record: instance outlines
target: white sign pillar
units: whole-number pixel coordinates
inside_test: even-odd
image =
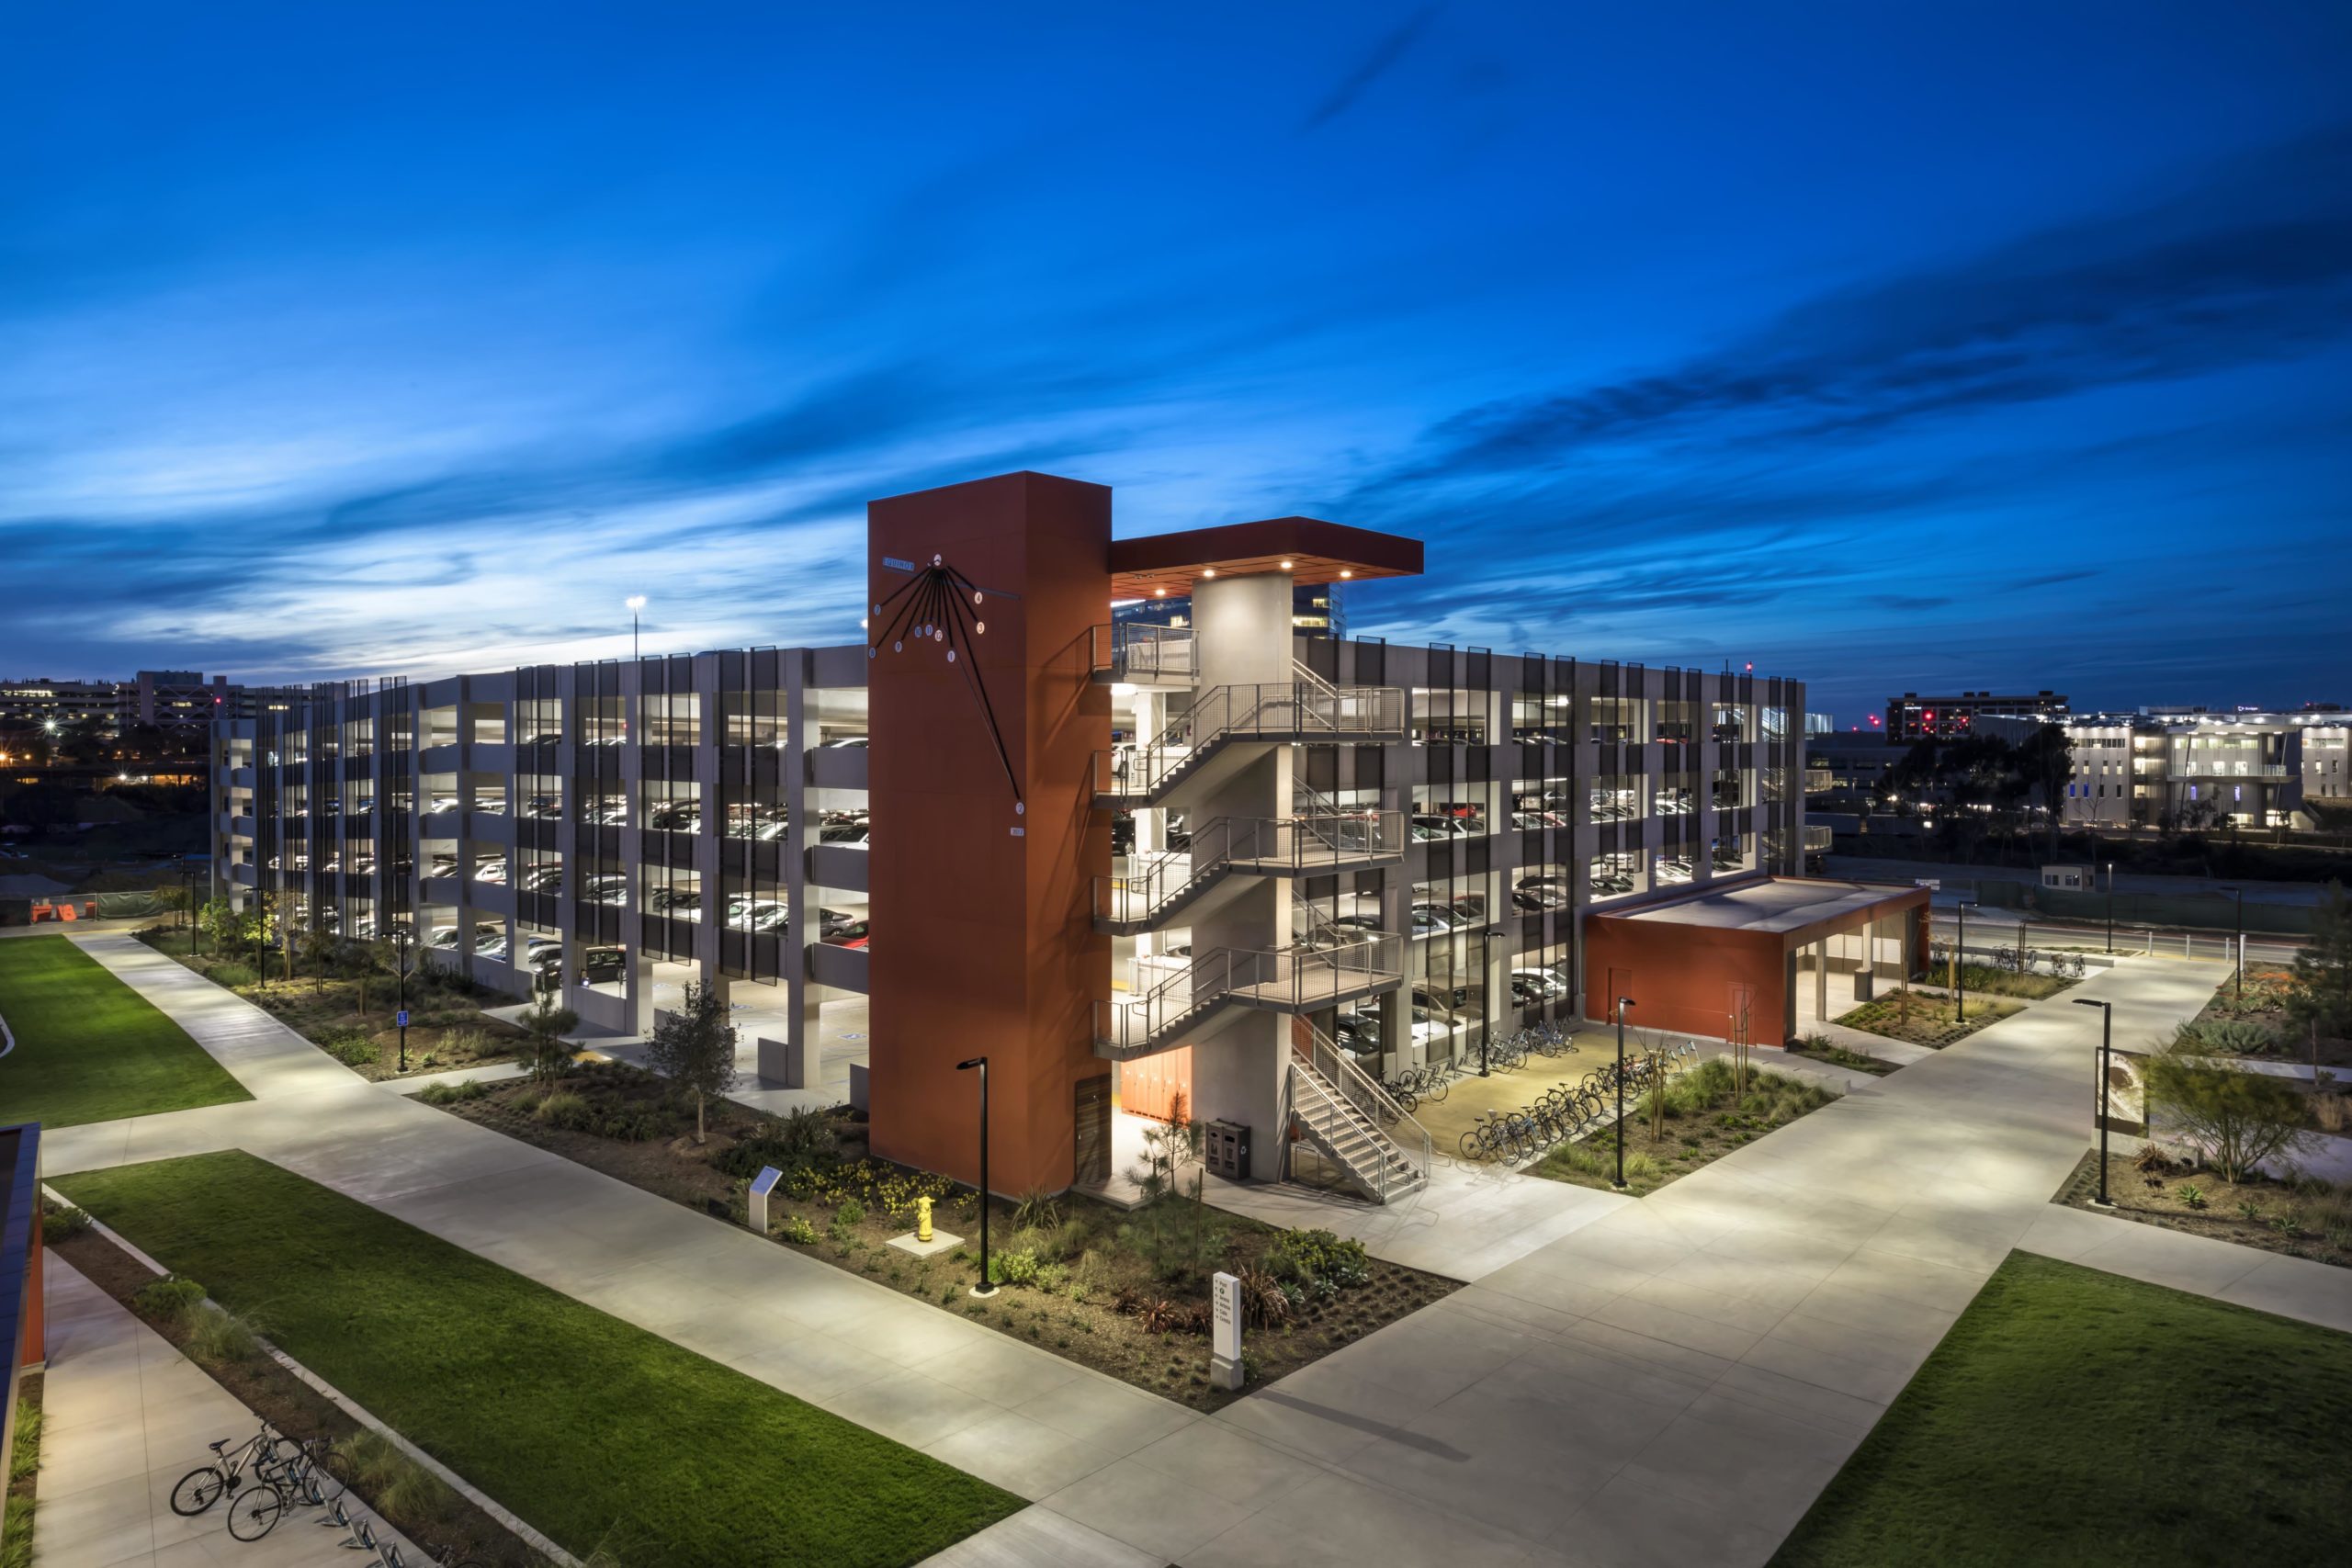
[[[1211,1380],[1215,1387],[1236,1390],[1243,1386],[1240,1282],[1234,1274],[1220,1272],[1212,1277],[1213,1347]]]
[[[764,1236],[768,1234],[768,1199],[783,1174],[774,1167],[763,1167],[750,1185],[747,1201],[747,1224],[755,1234]]]

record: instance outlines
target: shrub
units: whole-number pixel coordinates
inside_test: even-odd
[[[711,1159],[715,1168],[730,1176],[749,1179],[763,1167],[773,1167],[789,1176],[818,1167],[838,1164],[838,1138],[830,1112],[813,1108],[797,1108],[776,1121],[763,1122]]]
[[[989,1261],[989,1278],[992,1283],[1029,1286],[1038,1283],[1039,1264],[1034,1252],[1025,1249],[992,1252]]]
[[[2188,1134],[2225,1180],[2237,1184],[2265,1161],[2291,1156],[2311,1145],[2312,1135],[2304,1131],[2306,1102],[2301,1089],[2285,1080],[2211,1065],[2200,1058],[2200,1046],[2177,1039],[2145,1059],[2146,1095],[2151,1112]]]
[[[486,1097],[490,1091],[488,1086],[479,1081],[469,1080],[457,1083],[443,1082],[427,1085],[415,1098],[425,1103],[438,1106],[469,1101]]]
[[[198,1281],[174,1274],[153,1281],[140,1288],[134,1294],[133,1303],[144,1314],[168,1322],[181,1322],[201,1308],[207,1294],[205,1288]]]
[[[867,1212],[863,1204],[854,1200],[845,1199],[837,1205],[834,1216],[834,1224],[844,1229],[853,1228],[864,1223],[867,1216]]]
[[[820,1238],[818,1232],[808,1220],[797,1214],[791,1214],[786,1217],[779,1229],[779,1234],[786,1241],[805,1246],[816,1244]]]
[[[237,1314],[220,1309],[198,1309],[187,1319],[187,1334],[182,1348],[187,1356],[200,1364],[215,1367],[251,1359],[262,1353],[257,1337],[249,1321]]]
[[[45,1209],[42,1219],[42,1238],[45,1245],[52,1246],[88,1230],[93,1223],[92,1216],[79,1207],[69,1205],[51,1205]]]
[[[1353,1288],[1370,1280],[1369,1260],[1361,1242],[1340,1238],[1329,1229],[1288,1230],[1276,1242],[1268,1258],[1276,1271],[1287,1273],[1309,1284],[1324,1282],[1341,1288]]]
[[[1275,1274],[1267,1269],[1245,1268],[1237,1275],[1245,1323],[1251,1327],[1277,1327],[1288,1322],[1293,1313],[1293,1301]]]
[[[382,1513],[397,1522],[430,1519],[446,1512],[454,1501],[454,1494],[438,1477],[417,1463],[382,1433],[365,1427],[343,1438],[332,1450],[336,1469]]]
[[[2271,1031],[2262,1023],[2240,1020],[2210,1019],[2180,1023],[2175,1036],[2180,1043],[2215,1055],[2256,1055],[2273,1050],[2278,1043]]]
[[[1016,1206],[1012,1218],[1017,1229],[1048,1231],[1056,1229],[1062,1224],[1061,1211],[1057,1198],[1039,1189],[1033,1189],[1023,1196]]]
[[[579,1130],[585,1128],[594,1118],[594,1113],[584,1097],[574,1091],[560,1090],[549,1094],[540,1100],[532,1113],[535,1120],[560,1129]]]
[[[245,964],[231,961],[220,961],[209,964],[203,968],[204,976],[216,984],[231,989],[239,989],[252,987],[255,982],[254,971]]]
[[[2192,1183],[2184,1183],[2177,1190],[2177,1196],[2184,1204],[2192,1209],[2202,1209],[2208,1206],[2208,1198],[2201,1189]]]
[[[438,1049],[462,1058],[472,1058],[492,1054],[489,1036],[478,1028],[458,1028],[450,1031],[443,1036]]]
[[[321,1031],[314,1038],[314,1043],[330,1055],[349,1066],[363,1066],[375,1064],[380,1057],[380,1048],[367,1032],[354,1027],[339,1027]]]

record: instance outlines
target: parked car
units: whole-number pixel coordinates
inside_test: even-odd
[[[701,913],[701,897],[698,890],[673,886],[654,889],[648,897],[647,905],[649,912],[677,919],[699,921]]]
[[[503,884],[507,880],[508,865],[504,853],[477,857],[472,873],[472,881],[492,884]]]
[[[1512,897],[1513,905],[1523,910],[1537,912],[1567,908],[1572,899],[1563,879],[1539,876],[1523,879],[1515,887]]]
[[[582,950],[580,977],[584,984],[601,984],[622,979],[626,971],[626,955],[618,946],[592,946]],[[562,953],[560,942],[539,953],[532,962],[543,979],[553,980],[560,972]]]
[[[1427,901],[1414,903],[1410,908],[1411,933],[1416,936],[1430,935],[1453,931],[1459,923],[1451,908],[1445,905]]]
[[[828,908],[820,910],[820,941],[827,944],[864,950],[868,944],[868,919],[865,916]]]
[[[760,931],[783,929],[788,922],[788,906],[782,901],[738,895],[728,899],[724,922],[732,929]]]
[[[701,807],[697,801],[666,803],[649,809],[645,825],[650,830],[686,832],[698,832],[701,818]]]
[[[585,878],[581,890],[581,897],[586,901],[610,905],[625,903],[628,880],[625,874],[606,874]]]

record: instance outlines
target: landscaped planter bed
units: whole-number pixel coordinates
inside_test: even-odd
[[[1903,1064],[1888,1061],[1837,1044],[1817,1034],[1804,1037],[1799,1043],[1787,1047],[1787,1054],[1830,1066],[1884,1077],[1899,1070]]]
[[[2113,1209],[2097,1208],[2098,1154],[2086,1153],[2059,1194],[2059,1201],[2100,1213],[2341,1267],[2352,1267],[2352,1190],[2322,1182],[2288,1183],[2261,1176],[2233,1184],[2211,1169],[2190,1170],[2177,1165],[2159,1170],[2143,1168],[2136,1156],[2110,1154],[2107,1179]]]
[[[990,1202],[991,1250],[1004,1287],[985,1302],[967,1294],[978,1275],[978,1228],[970,1189],[865,1156],[863,1125],[842,1112],[829,1120],[833,1153],[804,1159],[776,1118],[726,1100],[710,1105],[708,1145],[692,1144],[693,1113],[670,1102],[663,1081],[628,1067],[598,1066],[569,1074],[549,1090],[518,1080],[430,1097],[451,1111],[733,1224],[744,1223],[747,1178],[766,1163],[792,1172],[769,1202],[772,1240],[1194,1409],[1214,1410],[1238,1395],[1209,1384],[1209,1275],[1228,1270],[1250,1284],[1250,1298],[1283,1320],[1250,1325],[1243,1337],[1250,1385],[1279,1378],[1452,1292],[1457,1282],[1374,1258],[1324,1233],[1291,1233],[1176,1195],[1135,1213],[1072,1193],[1046,1203]],[[965,1238],[962,1248],[920,1259],[887,1244],[915,1228],[914,1199],[932,1194],[935,1228]]]
[[[1838,1092],[1811,1079],[1751,1066],[1741,1096],[1730,1060],[1719,1057],[1703,1062],[1673,1080],[1666,1089],[1663,1118],[1653,1118],[1649,1095],[1628,1093],[1626,1100],[1624,1168],[1628,1192],[1642,1197],[1837,1100]],[[1577,1185],[1611,1190],[1616,1169],[1617,1131],[1605,1129],[1582,1141],[1557,1146],[1530,1168],[1532,1174]]]
[[[397,977],[380,973],[369,980],[362,1010],[360,986],[349,976],[299,976],[255,985],[249,961],[192,954],[189,932],[157,927],[136,933],[138,939],[268,1011],[310,1042],[371,1081],[402,1077],[397,1014]],[[511,1061],[526,1036],[518,1028],[482,1015],[481,1001],[494,998],[458,976],[428,973],[421,968],[409,977],[411,1025],[407,1032],[407,1076],[421,1076]]]
[[[1955,998],[1937,992],[1900,989],[1864,1002],[1834,1021],[1843,1026],[1937,1049],[1951,1045],[1982,1028],[2022,1010],[2023,1003],[2007,998],[1984,997],[1972,991],[1966,998],[1964,1014],[1957,1012]]]

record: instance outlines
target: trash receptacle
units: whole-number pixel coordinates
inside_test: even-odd
[[[1209,1172],[1225,1179],[1238,1181],[1249,1179],[1250,1172],[1250,1131],[1246,1125],[1222,1121],[1207,1123],[1204,1141],[1204,1163]]]

